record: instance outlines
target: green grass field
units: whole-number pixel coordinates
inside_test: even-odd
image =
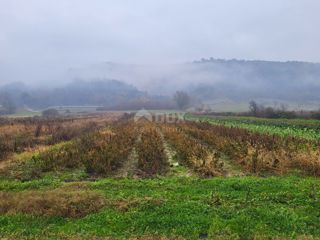
[[[320,181],[314,178],[290,177],[278,177],[262,178],[252,177],[201,179],[190,177],[167,177],[151,179],[102,179],[95,182],[82,181],[80,187],[73,183],[65,183],[66,177],[70,180],[69,174],[58,177],[48,176],[42,179],[28,182],[0,181],[0,191],[15,192],[41,191],[66,187],[77,186],[78,191],[95,192],[100,194],[106,199],[107,205],[98,212],[79,219],[56,217],[39,217],[17,214],[0,216],[0,236],[4,238],[9,237],[13,239],[27,238],[48,239],[69,239],[100,237],[110,237],[114,239],[127,239],[131,237],[166,237],[190,239],[268,239],[277,237],[287,239],[293,239],[299,237],[320,236]]]

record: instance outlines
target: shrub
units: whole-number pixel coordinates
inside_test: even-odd
[[[200,142],[184,133],[180,127],[173,127],[166,125],[168,126],[163,126],[162,130],[164,131],[164,134],[169,143],[174,147],[177,152],[180,163],[188,167],[192,168],[197,172],[206,177],[210,176],[214,176],[221,175],[223,171],[222,167],[223,163],[219,161],[217,153],[213,153],[208,147],[200,143]]]
[[[48,118],[52,118],[57,117],[61,114],[59,114],[58,110],[54,109],[49,109],[42,111],[42,116]]]
[[[165,173],[168,169],[168,163],[167,158],[163,144],[161,136],[156,129],[151,128],[147,129],[144,129],[141,135],[140,142],[139,140],[137,144],[138,162],[138,167],[144,174],[149,175],[160,174]]]
[[[77,144],[80,152],[85,153],[80,156],[86,168],[86,170],[89,174],[106,176],[107,175],[114,174],[115,171],[120,168],[127,159],[133,148],[136,137],[135,129],[133,125],[126,123],[121,124],[113,127],[112,131],[98,131],[94,133],[87,134],[87,135],[81,138]]]

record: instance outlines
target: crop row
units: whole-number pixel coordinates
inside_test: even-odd
[[[84,168],[89,175],[100,175],[105,176],[114,174],[116,170],[120,168],[127,159],[134,146],[136,137],[136,133],[132,123],[127,122],[113,125],[109,128],[92,131],[81,136],[71,141],[62,143],[54,146],[44,152],[33,155],[31,159],[28,161],[23,162],[14,167],[13,172],[17,172],[16,169],[20,169],[21,176],[15,174],[15,178],[26,179],[31,179],[39,177],[44,173],[54,171],[62,171],[70,169]]]
[[[93,131],[106,125],[111,120],[108,118],[90,118],[68,119],[58,119],[54,120],[50,119],[41,119],[35,120],[27,118],[23,120],[12,120],[7,124],[0,125],[0,161],[5,159],[9,155],[13,153],[19,153],[31,148],[33,148],[39,145],[52,145],[63,141],[67,141]]]
[[[87,136],[80,139],[79,144],[79,148],[82,160],[88,173],[98,175],[108,175],[112,174],[121,167],[122,167],[125,161],[127,161],[128,157],[132,150],[134,146],[137,134],[133,125],[128,123],[118,124],[120,125],[115,126],[109,130],[100,131],[97,133],[92,133]]]
[[[141,130],[140,134],[141,134],[139,139],[136,145],[136,149],[138,157],[138,168],[142,173],[144,175],[148,175],[165,174],[168,169],[168,160],[166,155],[162,137],[160,133],[155,126],[144,126]]]
[[[267,120],[247,118],[227,118],[221,117],[189,116],[188,119],[193,120],[204,122],[208,122],[214,125],[223,125],[229,127],[236,127],[246,129],[255,132],[272,135],[276,135],[286,137],[296,137],[309,140],[320,141],[320,125],[319,121],[315,122],[315,120],[299,120],[301,121],[293,120],[283,120],[283,123],[279,120]],[[308,121],[312,121],[312,123],[308,123]]]
[[[226,156],[247,171],[255,174],[266,173],[284,174],[297,169],[309,175],[320,176],[320,147],[316,141],[293,137],[283,137],[278,135],[264,134],[237,127],[229,127],[222,125],[215,125],[205,122],[165,123],[154,124],[149,122],[139,123],[134,123],[131,115],[127,114],[116,122],[103,127],[105,120],[92,124],[88,121],[77,124],[73,123],[74,129],[80,129],[73,134],[72,127],[68,132],[65,126],[56,132],[67,132],[72,137],[58,138],[57,142],[63,142],[41,153],[34,155],[30,161],[23,162],[19,165],[20,170],[14,177],[26,179],[40,177],[43,173],[71,169],[83,168],[89,175],[100,176],[108,176],[116,174],[118,170],[125,169],[124,164],[129,160],[132,153],[136,153],[136,167],[140,176],[152,176],[158,174],[164,174],[169,170],[167,154],[164,144],[165,140],[176,153],[179,163],[193,170],[203,176],[216,176],[223,175],[225,171],[220,155]],[[1,153],[12,152],[18,149],[9,149],[1,150],[10,145],[0,144]],[[45,131],[49,131],[48,127],[44,127]],[[19,146],[23,146],[23,144],[14,143]],[[39,136],[43,136],[40,132]]]
[[[222,162],[220,162],[217,154],[211,151],[211,149],[206,146],[202,144],[198,141],[188,136],[181,130],[180,125],[172,125],[162,125],[162,130],[166,139],[175,150],[177,152],[179,161],[181,164],[190,168],[204,176],[217,176],[222,174],[223,170],[223,166]]]
[[[201,140],[224,154],[241,165],[247,170],[254,173],[266,172],[285,173],[292,169],[298,169],[312,175],[320,175],[320,148],[312,142],[295,138],[282,137],[274,135],[273,136],[269,135],[252,132],[245,129],[236,128],[232,128],[220,125],[213,125],[206,123],[200,123],[190,122],[183,125],[182,126],[183,131],[197,139]]]

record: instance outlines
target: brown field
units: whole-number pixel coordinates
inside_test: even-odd
[[[171,174],[170,166],[181,166],[202,177],[269,174],[281,175],[296,171],[312,176],[320,176],[320,148],[318,142],[291,137],[283,137],[258,133],[254,133],[244,129],[213,125],[188,121],[176,123],[160,123],[145,121],[135,122],[132,114],[116,114],[109,113],[75,118],[55,119],[22,119],[3,121],[0,127],[1,131],[0,138],[1,160],[0,169],[18,178],[36,178],[47,172],[71,169],[85,168],[86,172],[92,177],[103,176],[130,176],[144,177]],[[21,167],[28,169],[21,175]],[[22,155],[25,161],[16,161]],[[7,164],[11,161],[15,164]]]

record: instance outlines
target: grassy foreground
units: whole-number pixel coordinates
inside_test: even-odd
[[[317,239],[320,235],[320,180],[315,178],[308,178],[295,176],[262,178],[252,177],[242,177],[201,179],[194,177],[167,177],[152,179],[103,179],[93,182],[87,181],[68,183],[62,178],[48,176],[42,179],[25,182],[0,180],[0,193],[32,195],[41,192],[49,192],[59,188],[58,193],[76,188],[79,196],[83,193],[85,195],[100,194],[105,200],[105,205],[100,210],[85,216],[71,218],[46,214],[38,215],[13,212],[0,215],[0,238],[9,239],[91,239],[95,237],[99,239],[157,239],[176,238],[187,239],[266,239],[274,238],[285,239]]]

